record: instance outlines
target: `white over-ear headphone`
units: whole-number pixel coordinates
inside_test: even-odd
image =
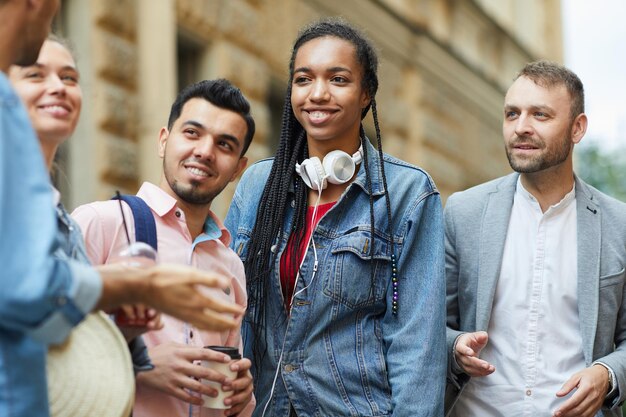
[[[295,169],[307,186],[313,190],[326,189],[327,183],[336,184],[341,184],[345,183],[351,179],[355,173],[356,165],[362,161],[362,146],[360,146],[356,153],[351,156],[346,152],[339,150],[335,150],[328,153],[321,162],[318,157],[314,157],[306,159],[300,164],[296,164]]]

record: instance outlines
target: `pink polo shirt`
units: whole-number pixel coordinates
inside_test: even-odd
[[[176,206],[176,200],[156,185],[145,182],[137,193],[147,204],[154,214],[157,232],[159,262],[191,265],[200,269],[213,271],[231,278],[231,289],[228,295],[220,290],[209,289],[215,296],[235,302],[245,307],[247,302],[245,278],[243,265],[238,256],[228,247],[231,237],[219,219],[211,212],[205,224],[204,232],[193,241],[187,227],[184,212]],[[78,207],[72,214],[82,230],[85,239],[88,256],[94,264],[105,264],[128,245],[118,201],[111,200],[92,203]],[[213,345],[241,346],[240,328],[221,333],[201,331],[172,317],[163,315],[164,329],[143,334],[148,348],[170,341],[199,347]],[[138,384],[133,417],[210,417],[223,415],[223,411],[194,406],[163,393]],[[130,236],[134,242],[134,223],[131,208],[122,202]],[[239,416],[250,416],[254,408],[254,399]]]

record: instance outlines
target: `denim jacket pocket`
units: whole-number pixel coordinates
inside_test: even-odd
[[[250,239],[251,237],[249,232],[238,230],[234,240],[234,244],[232,248],[239,257],[243,263],[247,258],[248,248]]]
[[[384,299],[388,282],[391,278],[390,263],[390,245],[387,239],[376,236],[373,245],[369,230],[356,230],[333,240],[328,272],[324,284],[324,293],[333,299],[351,308],[355,308],[376,303]],[[374,279],[372,284],[372,267]],[[371,260],[373,250],[373,262]]]
[[[232,247],[235,252],[239,257],[241,261],[245,263],[248,253],[249,245],[251,237],[249,232],[245,231],[239,230],[234,240],[234,244]],[[247,287],[246,290],[248,294],[248,303],[245,314],[245,318],[251,321],[255,313],[256,306],[256,302],[255,298],[250,294],[254,292],[251,288],[254,284],[250,282],[246,279],[246,283]]]

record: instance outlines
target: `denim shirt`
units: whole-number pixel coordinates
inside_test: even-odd
[[[102,284],[98,273],[90,267],[76,261],[59,259],[53,255],[60,244],[49,177],[44,163],[40,147],[22,104],[12,89],[4,73],[0,72],[0,266],[1,270],[0,307],[0,416],[44,417],[48,415],[48,407],[45,364],[47,344],[62,342],[73,328],[96,303],[100,296]]]
[[[444,244],[440,195],[430,177],[420,169],[385,154],[384,163],[391,202],[392,226],[390,236],[378,154],[368,142],[368,150],[376,228],[376,237],[373,246],[370,241],[370,207],[364,165],[360,166],[357,176],[330,211],[322,218],[314,232],[318,261],[318,270],[314,280],[310,281],[314,260],[313,252],[309,247],[296,290],[309,286],[295,297],[290,316],[285,312],[278,273],[280,260],[290,234],[284,232],[275,246],[278,253],[272,274],[271,294],[267,302],[268,314],[267,352],[261,369],[255,369],[258,379],[255,389],[257,408],[254,415],[260,417],[269,399],[280,356],[280,373],[265,417],[288,417],[291,403],[299,416],[442,416],[446,368]],[[272,160],[263,160],[250,167],[243,176],[236,190],[225,224],[235,237],[232,246],[244,262],[261,195],[272,165]],[[399,310],[397,316],[392,315],[392,285],[390,267],[390,240],[394,239],[399,281]],[[249,326],[244,326],[244,355],[251,358],[253,336]],[[283,229],[289,232],[294,209],[289,205]],[[247,313],[249,318],[257,306],[250,303]],[[373,267],[370,258],[370,249],[375,253]],[[375,275],[372,289],[371,266]]]

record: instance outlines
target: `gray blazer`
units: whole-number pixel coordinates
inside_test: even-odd
[[[514,173],[452,195],[448,200],[444,211],[446,252],[447,306],[448,385],[446,391],[446,413],[452,407],[469,376],[465,374],[455,374],[451,367],[453,343],[461,333],[488,329],[496,284],[498,278],[518,174]],[[618,406],[626,398],[626,298],[624,292],[626,257],[626,205],[604,194],[576,177],[578,272],[578,301],[583,351],[587,367],[597,359],[614,369],[619,387],[619,396],[604,406],[598,416],[622,416]]]

